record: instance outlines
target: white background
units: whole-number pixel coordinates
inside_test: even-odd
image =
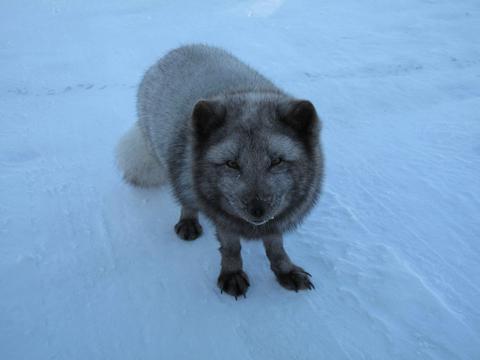
[[[480,19],[479,1],[414,0],[234,1],[4,1],[0,2],[0,359],[313,359],[480,359]],[[260,242],[243,243],[244,264],[252,285],[246,298],[236,301],[215,288],[220,260],[213,227],[202,217],[205,233],[197,242],[180,241],[172,230],[180,211],[168,190],[141,190],[124,185],[114,164],[113,150],[118,139],[135,121],[135,91],[144,70],[169,49],[193,41],[223,46],[295,95],[312,100],[324,122],[323,140],[326,158],[326,178],[322,199],[301,228],[286,237],[286,246],[293,260],[312,274],[317,291],[296,293],[286,291],[275,282]]]

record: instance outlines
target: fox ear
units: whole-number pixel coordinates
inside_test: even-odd
[[[315,108],[311,102],[306,100],[294,100],[282,105],[280,108],[280,117],[283,122],[290,126],[298,132],[305,135],[313,134],[317,131],[319,124],[318,117]]]
[[[195,134],[201,138],[206,138],[213,131],[222,125],[224,121],[226,112],[224,105],[217,101],[200,100],[195,104],[192,115],[193,127]]]

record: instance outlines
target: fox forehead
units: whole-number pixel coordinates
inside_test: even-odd
[[[281,157],[285,160],[290,161],[296,161],[301,159],[304,154],[303,153],[302,147],[298,142],[291,138],[285,135],[277,134],[269,137],[268,142],[268,146],[271,156]]]
[[[253,151],[259,151],[260,148],[264,148],[268,156],[273,157],[281,157],[285,160],[290,161],[296,161],[301,159],[303,155],[302,147],[293,139],[285,135],[279,134],[273,134],[266,136],[257,138],[251,140],[261,142],[255,146],[251,147],[246,144],[240,138],[228,138],[218,143],[213,145],[207,150],[205,158],[209,162],[220,164],[233,159],[237,159],[243,151],[250,148]]]
[[[238,154],[238,141],[231,139],[226,139],[209,147],[206,153],[205,157],[208,162],[219,164],[224,162],[228,160],[237,158]]]

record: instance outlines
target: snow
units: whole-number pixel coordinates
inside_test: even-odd
[[[23,1],[0,3],[0,359],[480,359],[480,51],[480,5],[477,0],[325,1],[114,1]],[[215,285],[220,259],[212,225],[202,218],[205,234],[198,241],[186,243],[176,238],[173,228],[180,211],[168,190],[140,190],[123,184],[113,159],[114,145],[135,120],[135,90],[144,70],[166,51],[183,43],[201,42],[223,46],[270,77],[289,92],[314,101],[324,122],[323,135],[327,173],[322,200],[301,228],[285,237],[290,257],[313,275],[316,291],[296,293],[286,291],[275,282],[260,242],[243,243],[243,258],[252,284],[246,299],[236,300],[219,292]]]

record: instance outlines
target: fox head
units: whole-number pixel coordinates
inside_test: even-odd
[[[213,99],[198,101],[193,109],[191,125],[191,134],[193,138],[193,167],[195,192],[206,214],[227,226],[247,229],[254,233],[260,234],[271,231],[282,231],[298,222],[314,203],[319,191],[323,166],[319,142],[320,122],[315,109],[311,102],[304,100],[296,100],[277,93],[259,96],[254,93],[241,93],[227,96],[220,96]]]

